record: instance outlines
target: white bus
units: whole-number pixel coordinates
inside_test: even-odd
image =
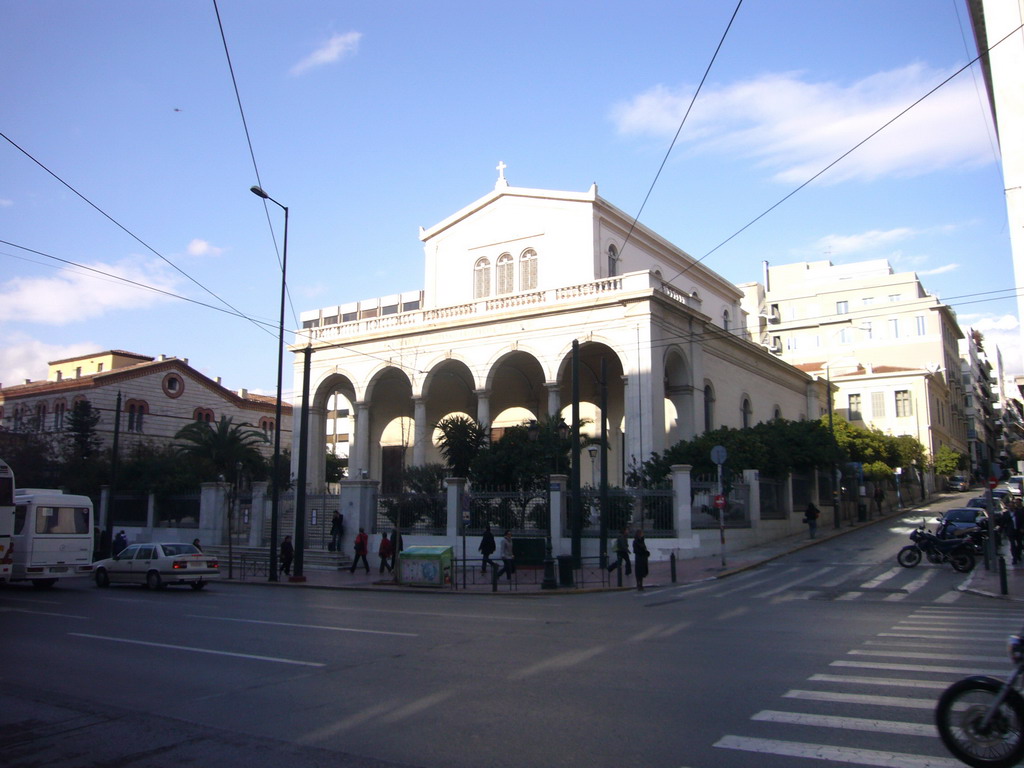
[[[13,472],[4,461],[0,459],[0,581],[6,581],[10,579],[13,561],[12,538],[15,508],[15,484]]]
[[[93,504],[87,496],[64,494],[61,490],[39,489],[16,489],[13,537],[14,554],[10,581],[29,581],[36,587],[51,587],[61,578],[90,576],[92,571],[93,533]]]

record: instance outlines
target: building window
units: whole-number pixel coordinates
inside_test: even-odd
[[[197,408],[194,410],[193,419],[196,421],[207,423],[213,423],[215,420],[214,412],[210,409],[206,408]]]
[[[706,384],[704,388],[704,431],[712,431],[714,428],[714,407],[715,397],[713,388],[710,384]]]
[[[609,245],[608,250],[608,277],[613,277],[618,275],[618,268],[619,256],[615,245]]]
[[[174,372],[170,372],[164,376],[162,383],[162,387],[165,395],[170,398],[179,398],[184,392],[184,381],[178,373]]]
[[[514,292],[514,265],[512,257],[510,253],[504,253],[498,257],[496,265],[496,295],[508,294]]]
[[[476,263],[474,269],[474,299],[487,298],[490,294],[490,264],[489,260],[485,258],[481,258]]]
[[[744,428],[748,428],[753,425],[751,423],[752,417],[752,406],[749,397],[743,397],[741,405],[741,426]]]
[[[839,343],[845,345],[849,345],[852,341],[852,330],[849,328],[842,328],[839,333]]]
[[[729,312],[727,309],[723,311],[722,320],[722,325],[725,330],[729,332],[730,324],[730,317]]]
[[[873,339],[873,327],[871,321],[861,321],[860,328],[864,333],[867,340]]]
[[[45,403],[39,403],[36,407],[36,422],[34,426],[37,431],[44,431],[46,428],[47,408]]]
[[[126,402],[127,422],[127,432],[143,433],[144,428],[144,416],[148,411],[148,404],[144,401],[130,400]]]
[[[899,294],[892,294],[888,296],[888,301],[891,303],[899,302],[901,299],[901,295]]]
[[[848,420],[851,421],[858,420],[863,421],[861,394],[850,394],[848,397]]]
[[[919,336],[924,336],[926,332],[926,325],[924,316],[915,316],[916,334]]]
[[[261,417],[259,424],[260,430],[266,435],[271,435],[274,430],[274,419],[267,417]]]
[[[905,390],[895,391],[895,413],[896,417],[908,417],[912,415],[910,395],[909,391]]]
[[[66,412],[66,404],[64,400],[59,400],[54,403],[53,420],[53,426],[54,430],[63,430],[64,426],[64,419]]]
[[[773,411],[773,417],[776,421],[782,419],[782,415],[781,408],[776,405]]]
[[[890,318],[889,323],[890,337],[894,339],[899,338],[899,318]]]
[[[520,260],[520,291],[536,290],[538,284],[537,279],[537,255],[535,250],[529,249],[522,253]]]
[[[849,308],[848,301],[842,300],[844,301],[836,301],[836,314],[846,314],[849,312]]]
[[[885,403],[885,397],[883,392],[872,392],[872,412],[873,418],[877,419],[884,418],[886,414]]]

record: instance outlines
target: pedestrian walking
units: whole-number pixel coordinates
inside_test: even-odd
[[[878,514],[881,515],[882,511],[882,506],[885,498],[885,494],[884,490],[880,484],[876,484],[873,496],[876,506]]]
[[[116,556],[118,554],[127,547],[127,537],[125,531],[121,530],[115,537],[112,544],[112,554]]]
[[[349,572],[353,574],[361,558],[368,574],[370,570],[367,559],[368,545],[368,537],[363,527],[359,527],[359,532],[356,537],[354,546],[355,556],[352,565]]]
[[[497,583],[500,576],[504,574],[510,583],[515,570],[514,552],[512,535],[510,530],[506,530],[501,543],[500,554],[502,565],[500,569],[494,569],[492,565],[492,591],[497,591]]]
[[[202,552],[202,548],[200,544],[200,540],[199,538],[195,538],[192,543],[192,544],[195,548],[201,552]]]
[[[638,528],[635,533],[633,543],[633,552],[635,560],[635,574],[637,589],[639,591],[644,591],[643,580],[648,574],[649,551],[646,545],[642,528]]]
[[[404,550],[404,546],[403,539],[397,527],[393,529],[391,536],[392,552],[392,559],[391,563],[393,570],[396,565],[397,556]]]
[[[291,569],[294,553],[294,549],[290,535],[286,535],[282,541],[280,548],[280,571],[289,576],[291,575]]]
[[[379,573],[383,574],[385,567],[390,573],[393,569],[391,561],[393,553],[392,545],[386,532],[382,536],[379,546],[378,553],[380,560]]]
[[[492,532],[490,526],[487,526],[483,534],[478,550],[482,556],[482,562],[481,573],[485,574],[487,570],[487,566],[490,562],[493,571],[496,566],[490,559],[490,555],[496,551],[496,546],[494,537]]]
[[[340,552],[343,532],[343,519],[341,514],[335,509],[332,518],[330,532],[331,540],[328,549],[333,552]]]
[[[809,528],[809,538],[813,539],[816,537],[817,521],[820,515],[820,512],[813,502],[809,502],[805,511],[803,522],[807,524]]]
[[[608,571],[613,571],[618,568],[624,563],[626,576],[630,575],[632,569],[629,554],[628,528],[624,527],[621,531],[616,540],[615,549],[616,559],[614,563],[609,564]]]

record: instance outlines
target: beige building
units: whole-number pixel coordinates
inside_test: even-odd
[[[590,431],[600,430],[600,375],[603,364],[608,388],[609,482],[622,485],[628,467],[683,439],[720,426],[740,427],[782,416],[794,420],[819,417],[824,404],[824,384],[748,339],[740,289],[599,196],[596,185],[581,193],[511,187],[501,172],[494,190],[419,234],[424,247],[423,289],[302,313],[304,329],[293,351],[312,345],[308,482],[313,489],[323,487],[323,456],[329,415],[350,404],[352,429],[347,441],[350,477],[377,480],[385,490],[395,487],[403,467],[441,461],[431,426],[449,414],[465,414],[498,428],[552,415],[570,421],[572,348],[579,343],[581,416],[592,420]],[[293,387],[302,392],[302,355],[296,355]]]
[[[913,435],[932,457],[945,445],[960,453],[968,454],[967,422],[958,343],[963,336],[952,309],[927,293],[914,273],[896,273],[885,259],[842,265],[822,261],[765,267],[765,282],[744,285],[751,336],[782,359],[831,382],[836,388],[834,412],[856,425],[875,427],[891,435]]]
[[[237,424],[248,424],[273,437],[276,398],[227,389],[189,366],[187,359],[162,356],[155,358],[123,351],[106,351],[90,355],[51,362],[46,380],[29,381],[16,385],[0,386],[0,426],[9,431],[32,431],[57,434],[65,429],[67,417],[77,400],[86,400],[101,414],[96,430],[107,448],[111,446],[118,395],[121,396],[120,452],[125,456],[135,444],[143,442],[169,442],[182,427],[194,420],[213,422],[226,415]],[[285,404],[282,410],[282,446],[289,447],[291,436],[291,405]],[[263,450],[268,456],[272,454],[272,444]]]

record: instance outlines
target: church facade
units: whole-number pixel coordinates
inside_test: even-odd
[[[494,190],[419,234],[425,250],[422,290],[304,312],[293,353],[311,347],[309,425],[305,436],[309,453],[307,486],[322,489],[327,417],[340,397],[350,404],[352,430],[348,438],[349,478],[379,481],[381,489],[395,489],[403,467],[442,462],[432,427],[449,414],[466,414],[494,430],[547,417],[571,419],[571,360],[574,341],[580,346],[580,414],[589,421],[582,431],[597,434],[604,417],[609,435],[608,483],[621,486],[629,467],[673,444],[719,426],[743,427],[780,417],[793,420],[816,419],[826,410],[826,383],[790,365],[749,337],[740,289],[598,195],[596,184],[583,193],[511,187],[501,166]],[[303,392],[303,354],[295,354],[294,390]],[[608,409],[599,412],[602,365],[606,373]]]

